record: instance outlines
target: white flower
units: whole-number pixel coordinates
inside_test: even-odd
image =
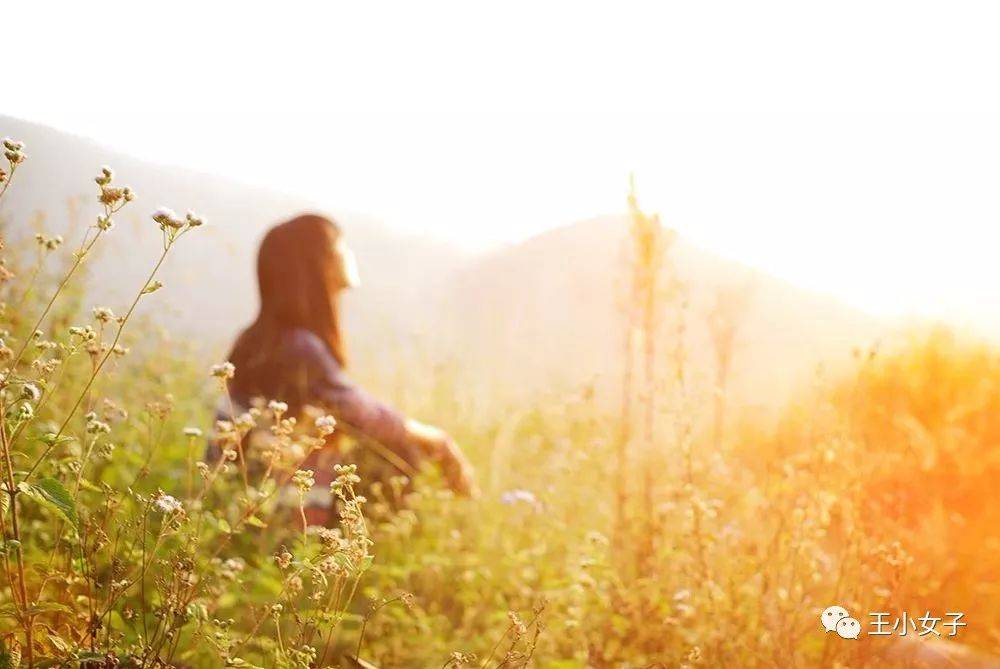
[[[186,222],[189,227],[198,227],[204,225],[205,221],[203,217],[200,216],[189,210],[186,215]]]
[[[165,207],[161,207],[152,212],[152,219],[160,225],[161,229],[171,228],[176,230],[184,227],[184,221],[178,218],[177,214],[171,209]]]
[[[175,497],[162,493],[154,500],[156,506],[161,512],[166,514],[175,512],[181,510],[183,505]]]
[[[519,503],[524,503],[538,510],[542,507],[534,494],[528,490],[520,489],[512,489],[501,494],[500,499],[501,503],[508,505],[513,505]]]
[[[156,220],[162,218],[171,218],[176,219],[177,217],[176,213],[172,210],[166,207],[161,206],[155,210],[152,214],[153,219]]]
[[[203,436],[202,430],[196,427],[186,427],[183,431],[183,435],[190,437],[195,437],[194,438]]]
[[[34,384],[26,383],[22,388],[21,397],[30,401],[35,402],[40,398],[41,394],[40,390]]]
[[[288,407],[287,403],[273,400],[268,403],[268,407],[272,412],[282,414],[288,412]]]
[[[336,423],[336,419],[330,415],[325,415],[316,419],[315,424],[321,435],[326,436],[333,433],[335,431]]]
[[[95,307],[93,311],[94,318],[100,322],[107,323],[114,319],[115,317],[111,309],[107,307]]]

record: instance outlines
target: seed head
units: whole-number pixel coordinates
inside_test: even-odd
[[[112,321],[115,317],[111,309],[106,307],[95,307],[93,311],[94,318],[98,321],[105,324]]]
[[[178,230],[184,227],[184,223],[173,210],[165,207],[160,207],[153,212],[152,219],[160,225],[161,229],[165,230],[169,229]]]
[[[235,366],[229,362],[224,362],[212,366],[210,370],[211,376],[221,379],[226,380],[234,378],[235,372]]]
[[[33,402],[37,402],[41,395],[40,390],[33,384],[27,383],[22,387],[21,398]]]
[[[112,206],[116,204],[124,198],[123,189],[106,186],[102,186],[101,193],[99,196],[99,203],[109,206]]]
[[[321,436],[326,436],[333,433],[335,431],[336,423],[336,419],[330,415],[325,415],[316,419],[315,424]]]
[[[161,491],[154,501],[154,503],[161,512],[166,514],[175,512],[181,510],[182,506],[181,502],[172,496],[166,494]]]
[[[293,482],[300,494],[304,494],[310,490],[315,485],[314,472],[311,470],[297,470],[293,476]]]

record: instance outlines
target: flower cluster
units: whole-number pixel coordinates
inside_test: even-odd
[[[160,207],[152,213],[151,217],[159,226],[164,236],[164,248],[168,247],[180,236],[189,230],[203,226],[205,222],[202,217],[190,211],[183,218],[179,216],[172,210],[166,207]]]

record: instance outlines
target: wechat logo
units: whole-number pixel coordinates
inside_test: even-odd
[[[851,617],[849,613],[844,607],[838,606],[832,606],[825,609],[821,615],[821,623],[826,632],[835,632],[841,637],[845,639],[858,639],[861,631],[861,626],[858,620]]]

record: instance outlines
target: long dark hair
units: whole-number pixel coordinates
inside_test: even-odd
[[[342,287],[342,273],[335,247],[341,233],[339,226],[331,220],[318,215],[306,214],[277,225],[266,234],[260,246],[257,262],[257,269],[260,297],[260,310],[256,319],[238,338],[228,358],[237,369],[233,385],[255,392],[265,390],[271,379],[261,378],[271,372],[267,364],[270,353],[279,345],[282,335],[294,327],[309,330],[321,339],[341,366],[347,365],[340,323],[338,299]]]

